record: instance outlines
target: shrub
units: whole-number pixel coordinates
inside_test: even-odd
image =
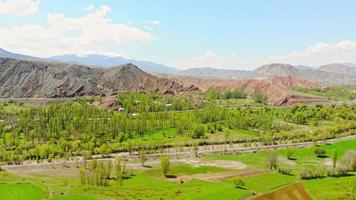
[[[278,170],[278,172],[282,174],[291,175],[292,169],[288,167],[279,167]]]
[[[167,177],[167,173],[168,173],[170,167],[170,163],[169,158],[168,156],[163,156],[161,159],[161,165],[163,173],[164,176]]]
[[[338,174],[338,176],[345,176],[347,175],[349,171],[349,167],[345,165],[338,165],[336,168],[336,170]]]
[[[302,170],[300,174],[300,178],[303,179],[310,179],[323,178],[325,175],[325,169],[321,168],[318,168],[314,166],[310,167],[309,167],[302,169]]]
[[[243,188],[245,185],[245,183],[241,177],[237,176],[236,176],[233,181],[234,181],[235,188]]]
[[[356,151],[354,150],[347,150],[343,157],[342,158],[340,162],[341,163],[344,165],[349,167],[349,169],[355,171],[356,169]]]
[[[317,157],[326,157],[326,151],[323,149],[319,147],[315,149],[314,152]]]
[[[333,177],[347,176],[349,171],[350,171],[348,167],[342,164],[338,164],[336,168],[331,169],[327,171],[327,175]]]
[[[352,160],[354,161],[351,163],[351,169],[352,171],[356,171],[356,158]]]
[[[293,158],[294,153],[293,150],[289,149],[288,149],[286,153],[287,158],[290,160],[294,159]]]
[[[253,95],[253,98],[256,103],[268,104],[266,103],[268,103],[268,99],[267,96],[263,95],[263,93],[261,91],[257,90],[256,90]]]

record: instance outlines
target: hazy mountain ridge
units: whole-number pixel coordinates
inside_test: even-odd
[[[90,55],[82,57],[72,54],[51,57],[46,59],[19,54],[12,53],[6,50],[0,49],[0,57],[5,57],[28,60],[55,62],[53,63],[64,62],[63,65],[79,65],[112,67],[117,65],[131,63],[138,66],[143,70],[150,73],[159,74],[166,74],[170,77],[189,77],[203,79],[229,79],[234,80],[249,79],[253,78],[256,79],[280,76],[291,76],[304,79],[315,82],[329,84],[356,84],[356,69],[352,66],[356,66],[356,65],[351,63],[341,64],[330,64],[315,68],[307,66],[297,65],[293,66],[288,64],[276,63],[267,64],[250,71],[246,70],[222,69],[211,68],[207,67],[203,68],[192,68],[185,70],[181,70],[147,61],[139,61],[132,59],[128,59],[121,57],[112,57],[101,55]]]
[[[252,72],[244,70],[223,69],[219,69],[207,67],[205,68],[192,68],[178,72],[178,75],[185,76],[195,77],[198,78],[205,78],[212,79],[216,78],[221,79],[242,79],[244,78]]]
[[[256,69],[250,74],[250,78],[262,78],[278,76],[291,76],[311,81],[320,83],[331,84],[356,84],[356,75],[351,73],[340,73],[340,71],[345,70],[350,72],[355,69],[341,64],[333,65],[333,71],[325,71],[323,67],[317,69],[309,67],[303,66],[294,66],[286,64],[274,63],[272,64],[264,65]]]
[[[115,66],[130,63],[140,66],[141,69],[150,73],[165,73],[170,74],[178,72],[178,70],[174,68],[148,61],[143,61],[132,59],[128,59],[123,57],[117,56],[113,57],[102,55],[98,55],[94,54],[85,56],[79,56],[72,54],[68,54],[66,55],[62,55],[50,57],[48,59],[57,61],[66,62],[85,65],[101,67],[109,68]]]
[[[331,64],[320,66],[320,70],[332,73],[341,74],[349,75],[354,76],[356,77],[356,68],[348,66],[348,65],[343,64],[339,64],[335,63],[337,64]]]

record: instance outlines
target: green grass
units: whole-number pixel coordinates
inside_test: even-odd
[[[295,182],[301,182],[314,199],[337,199],[341,197],[345,194],[350,180],[354,179],[356,176],[352,176],[337,178],[328,178],[312,180],[301,180],[296,172],[292,176],[275,173],[262,174],[243,178],[246,189],[236,189],[232,179],[225,180],[218,182],[210,182],[194,179],[184,184],[177,183],[168,179],[163,178],[161,169],[158,167],[144,171],[138,170],[133,171],[134,175],[123,181],[123,185],[119,185],[118,181],[114,180],[110,180],[108,186],[100,187],[79,184],[78,178],[67,179],[60,177],[34,176],[21,177],[4,172],[0,172],[0,193],[0,199],[34,199],[43,199],[50,195],[52,200],[84,200],[117,199],[187,199],[198,200],[202,199],[206,200],[221,199],[239,199],[253,192],[260,194],[267,193],[278,189]],[[265,159],[268,152],[258,152],[256,153],[246,153],[234,155],[213,155],[205,156],[205,159],[234,160],[242,162],[253,168],[266,169],[265,164]],[[173,164],[168,174],[179,176],[207,173],[216,173],[231,170],[212,166],[204,166],[196,167],[186,164]],[[324,160],[314,155],[314,147],[310,148],[293,149],[296,164],[295,168],[298,169],[305,165],[312,163],[317,163]],[[356,140],[351,140],[337,143],[332,145],[322,145],[321,147],[325,149],[328,155],[332,155],[333,151],[338,149],[340,159],[343,153],[348,149],[356,149]],[[285,150],[282,149],[277,151],[280,156],[285,156]]]
[[[350,177],[334,178],[329,178],[319,179],[304,181],[303,184],[305,187],[309,192],[314,199],[322,200],[323,199],[339,199],[345,195],[350,186],[350,182],[353,178],[356,182],[356,177],[354,176],[348,176]]]
[[[266,169],[266,158],[269,152],[265,151],[262,151],[254,153],[246,153],[226,155],[208,155],[204,156],[205,159],[210,160],[233,160],[241,162],[248,165],[250,167],[260,169]],[[293,153],[293,158],[295,158],[294,162],[298,165],[299,168],[308,165],[321,163],[320,162],[325,162],[325,158],[320,158],[316,157],[314,151],[315,147],[311,147],[307,148],[301,148],[291,149]],[[338,159],[341,159],[344,154],[348,149],[352,149],[356,150],[356,140],[348,140],[350,141],[345,141],[330,145],[326,144],[319,146],[326,150],[328,156],[332,156],[335,149],[338,153]],[[286,157],[286,149],[278,149],[277,152],[279,156]]]
[[[72,195],[66,195],[53,198],[51,199],[56,200],[95,200],[98,198],[88,196],[75,194],[70,194]]]
[[[204,166],[194,167],[190,165],[186,164],[179,164],[181,165],[176,165],[171,167],[168,174],[177,176],[186,175],[201,174],[206,173],[213,173],[230,171],[229,169],[211,166]],[[160,168],[156,168],[154,169],[148,170],[143,173],[146,175],[160,177],[162,177],[162,171]]]
[[[22,183],[18,184],[0,184],[0,199],[8,200],[15,200],[19,199],[24,200],[35,200],[44,198],[48,195],[47,194],[46,190],[42,189],[42,188],[32,184],[25,183]]]
[[[297,177],[295,176],[284,175],[277,173],[267,173],[269,174],[265,174],[249,177],[244,179],[246,183],[246,188],[247,188],[252,191],[254,191],[258,193],[265,193],[271,191],[289,184],[297,180]]]

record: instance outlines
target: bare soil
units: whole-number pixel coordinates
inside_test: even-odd
[[[288,186],[276,191],[266,194],[260,196],[255,199],[256,200],[312,200],[311,196],[308,193],[300,183],[296,183]]]

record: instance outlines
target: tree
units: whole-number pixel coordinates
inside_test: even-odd
[[[85,168],[83,167],[82,166],[79,170],[79,176],[81,184],[85,184],[86,178],[85,172]]]
[[[210,101],[211,100],[217,99],[219,95],[218,92],[214,91],[216,90],[209,89],[207,93],[207,97]]]
[[[98,164],[97,160],[95,159],[94,158],[91,162],[91,166],[92,170],[95,170],[97,168]]]
[[[199,147],[198,143],[194,143],[193,145],[193,149],[195,157],[198,158],[199,156]]]
[[[147,160],[147,158],[146,153],[147,155],[146,150],[142,149],[141,148],[139,155],[140,153],[140,159],[142,167],[145,167],[144,164]]]
[[[167,177],[167,174],[169,170],[170,166],[170,161],[168,156],[163,156],[161,159],[161,166],[163,173],[164,176]]]
[[[338,156],[337,151],[336,149],[333,154],[333,158],[332,156],[333,162],[333,169],[337,168],[336,167],[337,159],[337,154]]]
[[[234,178],[234,184],[235,188],[243,188],[245,185],[245,183],[241,177],[237,176],[235,177]]]
[[[278,167],[278,156],[276,152],[275,151],[271,151],[270,153],[269,151],[266,162],[267,166],[270,170],[275,169],[279,168]]]
[[[122,179],[124,175],[126,168],[126,166],[124,162],[123,163],[119,157],[118,157],[116,158],[115,159],[114,168],[115,174],[120,185],[122,185]]]
[[[112,160],[108,160],[106,165],[105,174],[105,178],[108,179],[110,178],[112,169]]]
[[[260,90],[256,90],[253,95],[254,96],[252,96],[255,102],[258,103],[267,104],[268,100],[267,96],[264,95]]]
[[[286,153],[287,158],[290,160],[292,160],[294,155],[294,153],[292,149],[288,149]]]

